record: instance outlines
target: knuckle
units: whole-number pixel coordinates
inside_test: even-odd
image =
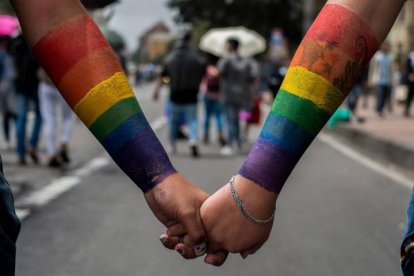
[[[187,208],[183,210],[182,210],[180,214],[180,217],[184,220],[186,220],[194,218],[197,212],[196,211],[194,208]]]

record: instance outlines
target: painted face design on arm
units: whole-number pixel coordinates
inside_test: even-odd
[[[73,110],[101,143],[121,169],[145,192],[149,190],[168,176],[176,172],[163,148],[148,123],[139,105],[116,56],[92,19],[88,16],[83,15],[68,20],[45,35],[32,49],[44,68]]]
[[[274,102],[257,142],[253,147],[239,172],[239,174],[251,180],[271,192],[279,193],[291,172],[303,154],[330,117],[340,105],[379,46],[379,43],[370,27],[357,15],[351,11],[341,6],[333,4],[329,4],[324,7],[307,33],[296,52],[280,90]]]

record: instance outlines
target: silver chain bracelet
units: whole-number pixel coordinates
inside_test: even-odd
[[[230,181],[229,183],[232,196],[235,202],[244,216],[253,223],[261,225],[269,223],[269,222],[273,221],[275,213],[275,209],[274,208],[273,213],[270,218],[264,220],[255,218],[246,208],[243,203],[243,202],[240,198],[240,197],[235,188],[234,179],[235,181],[235,176],[233,176]]]

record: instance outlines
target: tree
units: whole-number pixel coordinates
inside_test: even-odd
[[[209,28],[220,27],[237,26],[241,25],[254,30],[261,34],[266,38],[270,37],[271,30],[276,27],[283,29],[286,36],[291,43],[296,44],[299,42],[302,36],[302,8],[303,10],[302,0],[238,0],[168,0],[168,6],[172,9],[177,9],[178,13],[175,19],[177,23],[190,23],[197,32],[203,32]]]

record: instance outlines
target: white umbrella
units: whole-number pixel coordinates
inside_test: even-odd
[[[228,28],[217,28],[209,30],[201,39],[199,47],[202,50],[220,57],[226,56],[227,54],[226,44],[229,38],[236,38],[240,43],[239,50],[239,54],[244,57],[250,57],[257,54],[264,52],[266,48],[266,41],[261,35],[254,31],[248,29],[244,27],[230,27]]]

